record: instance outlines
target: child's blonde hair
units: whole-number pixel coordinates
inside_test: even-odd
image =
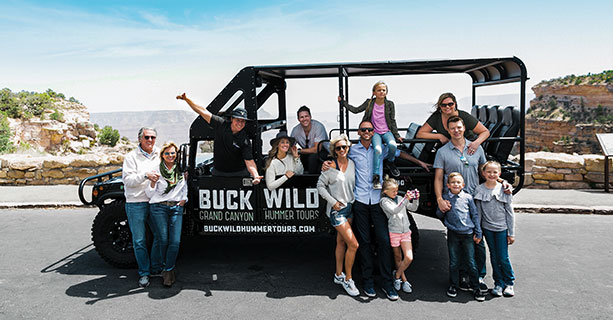
[[[386,87],[386,91],[389,93],[388,87],[386,83],[384,81],[380,80],[381,81],[378,81],[374,84],[372,89],[373,93],[375,92],[376,88],[380,85],[384,85]]]
[[[397,181],[393,178],[386,177],[383,183],[382,188],[382,194],[385,195],[385,191],[393,188],[398,189],[399,185]]]
[[[458,177],[462,179],[463,182],[464,180],[464,179],[462,175],[460,174],[462,173],[457,172],[453,172],[449,174],[448,177],[447,181],[449,181],[453,178]]]
[[[377,87],[381,85],[384,85],[386,88],[387,93],[389,93],[389,89],[387,85],[384,81],[380,80],[381,81],[378,81],[373,85],[371,99],[370,97],[366,110],[367,115],[369,113],[370,113],[371,108],[375,107],[374,106],[374,103],[375,97],[374,93]]]
[[[486,167],[492,165],[497,167],[500,172],[501,170],[501,164],[498,162],[494,160],[489,160],[491,161],[488,161],[481,166],[481,172],[485,172]]]

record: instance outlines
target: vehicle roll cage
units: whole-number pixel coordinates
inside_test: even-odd
[[[286,92],[286,79],[325,78],[338,77],[339,95],[348,101],[349,93],[349,77],[404,75],[453,74],[463,73],[469,75],[472,81],[472,105],[476,105],[476,89],[480,87],[519,82],[520,126],[518,137],[492,137],[487,141],[519,141],[520,162],[507,168],[519,170],[520,179],[518,189],[523,185],[524,177],[525,143],[525,96],[527,73],[524,63],[516,57],[493,58],[434,60],[389,61],[379,62],[311,64],[266,66],[252,66],[243,68],[206,108],[211,112],[218,115],[225,106],[224,112],[229,112],[243,102],[249,117],[254,120],[247,123],[246,127],[247,133],[252,140],[256,161],[261,160],[262,146],[261,132],[277,128],[287,130]],[[202,140],[213,140],[214,135],[211,128],[199,116],[190,126],[190,146]],[[276,119],[258,120],[257,111],[274,93],[278,96],[278,115]],[[339,131],[349,134],[349,113],[339,104]],[[188,170],[195,168],[196,148],[190,148]],[[423,142],[422,139],[412,139],[407,142]],[[259,93],[256,89],[265,85]]]

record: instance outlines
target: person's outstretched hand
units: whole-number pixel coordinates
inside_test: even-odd
[[[180,94],[182,95],[178,95],[177,94],[176,99],[182,100],[186,100],[186,94],[184,93]]]

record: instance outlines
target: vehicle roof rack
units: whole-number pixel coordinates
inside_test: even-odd
[[[521,81],[522,71],[525,75],[525,65],[518,57],[505,57],[503,58],[488,58],[466,59],[389,61],[377,62],[347,63],[305,64],[291,65],[261,66],[250,67],[258,71],[264,80],[283,79],[330,77],[339,77],[339,71],[346,77],[361,76],[428,74],[438,74],[461,73],[467,74],[472,78],[473,86],[480,86],[516,82]]]

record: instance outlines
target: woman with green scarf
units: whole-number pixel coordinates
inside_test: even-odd
[[[162,259],[164,266],[162,274],[164,286],[170,287],[175,281],[175,262],[178,254],[180,242],[182,225],[182,218],[184,211],[184,205],[187,200],[187,185],[182,173],[179,170],[176,162],[178,149],[177,145],[172,142],[168,142],[162,146],[160,156],[161,159],[160,164],[156,171],[159,175],[159,179],[151,182],[145,193],[150,197],[150,209],[153,225],[160,237],[160,246]]]

